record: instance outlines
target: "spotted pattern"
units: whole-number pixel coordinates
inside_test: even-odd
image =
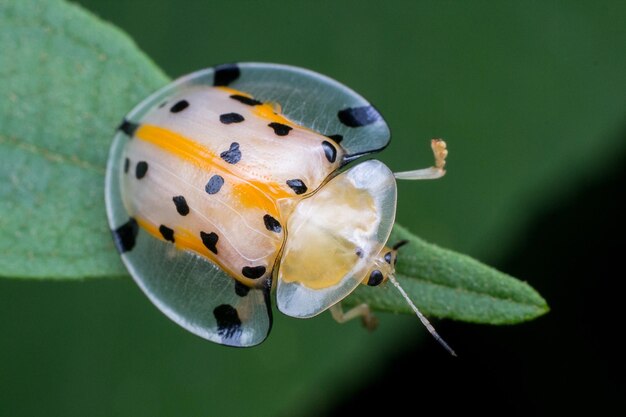
[[[336,159],[337,154],[337,150],[334,145],[327,141],[323,141],[322,144],[324,151],[326,157],[329,162],[334,163]]]
[[[234,113],[228,113],[220,115],[220,122],[224,124],[230,124],[243,122],[245,119],[241,114],[232,112]]]
[[[302,180],[298,179],[292,179],[286,181],[287,185],[298,195],[305,193],[308,190],[306,186]]]
[[[247,266],[242,268],[242,273],[245,277],[253,279],[256,279],[261,277],[265,274],[266,270],[266,266],[259,266],[249,267]]]
[[[170,112],[174,113],[178,113],[186,109],[189,105],[188,101],[184,100],[181,100],[176,103],[170,108]]]
[[[277,233],[281,233],[282,229],[280,222],[270,215],[266,214],[263,218],[265,226],[268,230]]]
[[[236,95],[231,95],[230,98],[231,98],[242,103],[246,105],[253,106],[260,105],[263,103],[262,102],[252,98],[241,95],[234,94]]]
[[[216,246],[219,239],[219,237],[216,233],[212,232],[208,233],[201,231],[200,234],[201,239],[204,245],[208,249],[213,253],[217,255],[218,254],[218,250]]]
[[[293,128],[289,126],[281,123],[276,122],[272,122],[267,125],[272,128],[277,136],[285,136],[289,134],[289,133],[292,129]]]
[[[132,250],[135,245],[139,229],[138,224],[134,218],[130,218],[127,222],[120,226],[116,229],[112,231],[114,242],[117,249],[119,253],[124,253]]]
[[[376,286],[380,284],[383,280],[383,275],[381,271],[379,270],[373,270],[370,274],[367,284],[369,286]]]
[[[119,130],[123,132],[129,136],[132,137],[139,126],[139,124],[124,119],[118,127],[118,131]]]
[[[239,77],[241,73],[239,67],[235,64],[224,64],[215,67],[214,78],[214,86],[227,86]]]
[[[261,258],[255,261],[247,262],[243,259],[238,260],[239,264],[238,267],[230,264],[224,260],[226,255],[230,255],[229,250],[230,246],[226,246],[230,236],[222,231],[205,224],[205,226],[197,228],[191,237],[197,251],[215,262],[224,263],[225,267],[234,272],[242,273],[239,275],[249,279],[255,279],[254,284],[252,280],[246,281],[252,288],[247,286],[239,281],[233,279],[233,287],[227,288],[227,292],[233,297],[236,295],[240,297],[246,297],[252,289],[252,296],[261,296],[255,291],[261,291],[261,287],[266,281],[270,282],[273,265],[272,261]],[[153,233],[169,242],[175,242],[177,246],[182,247],[188,239],[185,235],[185,230],[179,228],[178,222],[174,220],[178,216],[171,210],[175,208],[178,215],[188,217],[179,221],[185,222],[195,215],[195,211],[190,215],[190,206],[195,208],[195,202],[192,195],[176,195],[177,192],[185,192],[176,186],[174,193],[162,195],[161,199],[165,205],[164,209],[172,216],[170,220],[164,218],[159,220],[171,227],[168,227],[159,223],[153,225],[149,232]],[[212,123],[218,123],[217,127],[222,124],[217,119],[219,118],[222,123],[224,114],[229,115],[226,119],[232,115],[237,115],[244,119],[241,127],[243,128],[252,121],[246,112],[265,109],[254,108],[252,107],[262,105],[262,102],[249,97],[233,95],[232,102],[220,110],[213,114]],[[224,162],[220,163],[224,167],[225,163],[232,164],[236,164],[240,162],[242,157],[242,152],[246,154],[246,159],[241,162],[246,164],[249,157],[253,156],[254,148],[247,147],[245,142],[232,137],[230,141],[222,142],[221,146],[212,149],[211,151],[214,156],[219,156]],[[164,106],[159,115],[166,118],[165,120],[170,120],[174,121],[180,117],[192,116],[189,112],[195,112],[198,108],[199,103],[191,96],[183,96],[187,100],[181,100],[182,96],[178,96],[178,99],[170,100]],[[288,185],[293,192],[292,195],[302,195],[308,192],[307,185],[311,185],[313,190],[318,183],[316,177],[302,174],[298,174],[294,172],[292,175],[283,176],[282,181],[286,181],[281,184]],[[272,123],[268,120],[261,124],[262,129],[265,129],[265,134],[280,136],[288,136],[284,139],[275,138],[282,141],[282,140],[290,142],[299,138],[300,132],[289,126],[290,122],[286,122],[278,117],[273,120],[283,121],[283,123]],[[203,180],[206,181],[205,186],[207,194],[213,194],[223,192],[230,192],[231,184],[230,178],[224,174],[224,177],[215,174],[220,172],[206,170],[205,177],[200,179],[200,187]],[[287,231],[282,229],[282,218],[268,208],[266,208],[265,213],[273,213],[264,215],[264,210],[256,215],[257,227],[262,227],[260,221],[263,216],[263,224],[268,231],[265,235],[270,237]],[[231,308],[233,313],[231,316],[236,317],[239,321],[235,320],[235,326],[244,326],[240,324],[243,319],[247,327],[248,324],[246,320],[249,316],[249,311],[242,309],[240,304],[235,301],[227,301],[223,299],[222,303],[229,303],[223,305],[222,311],[226,308]],[[317,140],[311,140],[311,146],[315,147],[315,150],[318,154],[320,150],[324,150],[327,159],[328,153],[325,144],[323,149],[318,148],[323,141],[328,144],[337,158],[337,153],[339,148],[335,141],[337,138],[329,136],[327,140],[324,136],[317,136]],[[151,177],[147,177],[146,181],[158,173],[158,167],[153,165],[154,160],[145,156],[138,156],[129,161],[130,173],[134,173],[136,164],[137,166],[140,159],[151,159],[146,164],[150,164]],[[182,101],[186,103],[185,108],[176,111],[183,112],[179,115],[174,114],[178,103]],[[266,303],[268,307],[268,315],[272,315],[269,306],[270,294],[269,289],[267,289]],[[224,315],[224,313],[216,313],[220,309],[216,308],[214,313],[219,322],[218,314]],[[129,181],[129,184],[139,184],[140,187],[144,182]],[[223,190],[225,178],[229,178],[229,182]],[[221,325],[221,327],[225,329],[233,326]],[[228,94],[225,94],[223,99],[227,101]],[[190,107],[190,103],[195,105],[194,109]],[[238,120],[233,120],[232,123],[238,123]],[[190,198],[189,202],[186,201],[185,197]],[[205,198],[212,198],[205,194]],[[251,106],[246,109],[242,106]],[[218,158],[217,165],[221,162]],[[212,309],[217,304],[212,304]],[[222,194],[213,198],[219,198]],[[221,245],[217,249],[217,243]],[[141,129],[137,134],[141,134]],[[235,294],[231,293],[235,289]],[[216,232],[220,231],[219,236]],[[225,333],[229,330],[223,330]],[[210,310],[206,313],[210,314]],[[241,310],[241,314],[237,313]],[[327,133],[332,133],[332,130]]]
[[[250,287],[249,287],[237,280],[233,280],[235,281],[235,292],[238,296],[242,297],[245,297],[249,292],[250,291]]]
[[[360,127],[375,123],[376,122],[382,120],[382,118],[376,109],[372,106],[364,106],[360,107],[348,108],[338,111],[338,119],[345,125],[349,127]]]
[[[159,231],[164,239],[173,243],[175,242],[174,235],[174,230],[164,225],[160,225],[159,230]]]
[[[190,209],[186,201],[185,197],[181,195],[182,196],[176,196],[172,198],[173,201],[175,205],[177,211],[181,216],[185,216],[189,214],[190,210]]]
[[[239,147],[239,143],[233,142],[230,146],[229,150],[223,152],[219,155],[223,160],[230,164],[234,164],[238,163],[241,159],[242,155]]]
[[[205,191],[209,194],[215,194],[219,192],[222,187],[224,183],[224,178],[219,175],[213,175],[207,183],[205,187]]]
[[[130,165],[130,161],[129,158],[125,158],[123,170],[124,170],[124,173],[128,173]]]
[[[233,306],[227,304],[223,304],[216,307],[213,311],[214,316],[216,320],[218,329],[217,330],[218,335],[225,339],[231,339],[239,337],[242,331],[241,327],[242,323],[237,311]]]
[[[357,247],[355,251],[355,255],[356,253],[357,257],[362,258],[364,257],[364,252],[362,248],[358,247]]]
[[[145,161],[139,161],[136,166],[135,175],[137,179],[141,179],[144,178],[148,170],[148,163]]]

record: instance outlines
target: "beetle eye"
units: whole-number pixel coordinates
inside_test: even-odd
[[[387,264],[391,264],[392,260],[392,255],[391,250],[384,255],[384,259]]]
[[[367,284],[369,286],[377,286],[383,282],[384,278],[383,273],[379,270],[373,270],[370,274]]]

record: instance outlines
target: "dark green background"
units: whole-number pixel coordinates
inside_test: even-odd
[[[502,413],[557,411],[568,397],[560,392],[582,393],[566,405],[576,409],[576,400],[610,409],[624,383],[612,378],[622,364],[602,361],[603,344],[581,343],[599,336],[587,317],[605,296],[607,272],[596,263],[614,260],[594,257],[617,231],[622,211],[611,209],[613,194],[624,191],[621,180],[602,185],[623,163],[626,104],[626,8],[623,2],[584,2],[562,1],[521,2],[227,1],[124,1],[84,0],[80,4],[126,31],[172,78],[217,63],[240,61],[279,62],[311,68],[346,83],[374,103],[392,127],[393,143],[379,158],[397,171],[430,165],[428,138],[442,136],[450,143],[449,173],[442,181],[399,184],[398,221],[425,239],[498,265],[541,290],[554,311],[534,324],[504,328],[442,323],[440,328],[462,357],[456,363],[427,338],[416,318],[382,315],[380,330],[370,335],[355,323],[339,326],[325,315],[311,320],[288,319],[278,314],[271,337],[261,347],[247,350],[227,349],[196,338],[162,317],[130,280],[73,283],[0,281],[0,416],[320,415],[343,402],[343,414],[362,405],[405,402],[418,414],[444,391],[442,410],[455,408],[454,398],[464,398],[466,407],[487,412],[504,397]],[[415,382],[407,387],[394,377],[409,372]],[[605,325],[613,312],[600,309]],[[580,286],[601,281],[605,286]]]

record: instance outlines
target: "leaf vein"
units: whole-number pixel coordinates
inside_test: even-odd
[[[4,144],[19,150],[40,156],[45,159],[51,162],[61,164],[71,165],[92,171],[104,176],[105,172],[104,168],[81,159],[75,155],[69,156],[59,153],[50,150],[32,143],[22,142],[15,138],[11,138],[0,134],[0,144]]]

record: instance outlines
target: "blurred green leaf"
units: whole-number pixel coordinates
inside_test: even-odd
[[[104,210],[103,191],[105,164],[115,127],[130,108],[145,96],[169,80],[122,32],[78,7],[56,0],[0,0],[0,80],[0,217],[0,275],[7,277],[50,278],[79,278],[95,276],[119,276],[126,274],[110,239]]]
[[[182,74],[217,63],[250,60],[287,63],[317,70],[348,84],[374,102],[393,128],[393,143],[379,158],[398,171],[430,164],[431,157],[423,148],[429,137],[442,136],[450,142],[449,175],[441,181],[399,184],[399,222],[428,239],[491,262],[504,261],[523,242],[534,219],[576,195],[587,183],[606,177],[625,148],[623,130],[626,97],[618,86],[626,84],[625,26],[626,8],[623,2],[611,2],[602,7],[590,2],[513,2],[384,2],[369,1],[321,2],[186,2],[162,0],[140,1],[74,0],[122,28],[169,74]],[[0,415],[114,416],[207,415],[232,416],[320,415],[335,402],[360,391],[359,387],[389,367],[391,359],[426,332],[413,317],[382,314],[380,329],[369,334],[357,322],[339,326],[326,314],[311,320],[296,320],[277,314],[271,337],[257,349],[232,350],[198,339],[160,315],[130,279],[111,280],[61,281],[0,280],[0,358]],[[4,18],[0,24],[3,42],[0,54],[0,91],[7,91],[4,60],[16,53],[5,39]],[[523,277],[544,288],[559,288],[569,284],[571,276]],[[474,341],[464,336],[440,329],[464,358]],[[482,329],[496,342],[508,338],[505,329]],[[0,213],[0,231],[14,233],[15,228],[7,228],[4,209]],[[134,103],[130,102],[115,118],[107,117],[108,130]],[[8,9],[6,3],[24,0],[0,0],[0,20]],[[433,383],[428,374],[419,374],[422,385]],[[508,346],[523,357],[525,346]],[[101,211],[100,189],[93,210]],[[20,67],[18,71],[37,73],[35,67]],[[389,402],[389,395],[379,395],[379,404]],[[538,337],[542,337],[535,325],[527,330]],[[416,300],[423,307],[427,301],[421,293]],[[4,135],[5,118],[0,117],[0,131]],[[0,276],[7,261],[1,260]],[[6,243],[0,243],[0,258]],[[130,82],[150,83],[136,78]]]
[[[529,285],[469,257],[428,243],[410,233],[397,224],[391,238],[391,243],[406,239],[409,243],[399,250],[398,261],[396,271],[398,280],[411,298],[425,314],[439,317],[479,323],[502,324],[511,324],[535,318],[547,312],[548,307],[544,299]],[[361,286],[344,302],[348,305],[355,305],[359,303],[368,303],[374,310],[407,313],[413,314],[409,306],[392,285],[388,284],[384,289]]]
[[[75,278],[125,275],[112,244],[105,221],[102,188],[107,152],[113,128],[127,110],[142,97],[166,82],[166,76],[136,48],[124,34],[78,8],[59,1],[30,0],[3,5],[0,38],[3,44],[16,45],[0,61],[0,73],[7,81],[0,88],[0,95],[7,98],[0,103],[1,125],[0,137],[2,176],[11,180],[0,183],[2,229],[8,231],[0,239],[0,269],[2,276],[44,278]],[[546,302],[527,285],[462,255],[432,246],[397,226],[396,239],[410,239],[411,245],[402,250],[398,272],[407,290],[423,307],[425,313],[468,321],[494,323],[512,323],[536,317],[546,311]],[[368,302],[377,310],[411,313],[406,304],[393,292],[362,288],[351,298],[351,302]],[[32,72],[21,71],[22,68],[35,68]]]

